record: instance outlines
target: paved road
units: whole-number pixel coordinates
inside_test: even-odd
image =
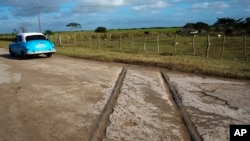
[[[172,140],[173,141],[186,141],[190,140],[190,133],[182,120],[182,116],[177,107],[168,88],[161,77],[160,68],[150,68],[112,63],[108,63],[77,59],[56,55],[51,58],[42,57],[27,59],[13,58],[9,57],[7,49],[0,49],[0,140],[14,141],[31,140],[85,140],[96,140],[115,141],[122,140],[139,141],[143,140],[154,141]],[[173,86],[177,91],[179,97],[199,135],[206,141],[215,140],[228,140],[229,124],[250,124],[250,82],[229,79],[217,78],[180,73],[164,70],[162,71],[168,75]],[[112,94],[121,73],[125,66],[127,70],[117,97],[111,102]],[[102,124],[102,116],[106,117],[106,122]],[[98,130],[99,126],[104,126],[105,130]],[[105,113],[106,109],[111,110],[111,113]],[[113,103],[113,106],[107,107],[109,103]]]

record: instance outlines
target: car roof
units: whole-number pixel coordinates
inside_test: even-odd
[[[27,37],[25,36],[38,35],[44,35],[44,34],[37,32],[29,32],[27,33],[19,33],[16,35]]]

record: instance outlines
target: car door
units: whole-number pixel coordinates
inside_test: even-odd
[[[23,40],[22,42],[22,36],[18,35],[17,34],[15,41],[12,45],[11,48],[14,54],[19,55],[21,54],[21,48]]]

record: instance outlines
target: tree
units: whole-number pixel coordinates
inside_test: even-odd
[[[245,25],[248,27],[250,27],[250,17],[249,17],[245,19]]]
[[[95,31],[96,32],[101,33],[105,33],[106,32],[106,28],[101,26],[99,27],[97,27]]]
[[[75,23],[70,23],[66,25],[66,26],[70,28],[70,30],[76,29],[79,28],[80,29],[81,28],[81,24]]]
[[[196,23],[188,23],[183,27],[184,29],[183,28],[182,33],[184,33],[197,32],[198,30],[199,33],[209,31],[209,25],[203,22],[198,22]]]
[[[247,33],[250,33],[250,17],[249,17],[245,19],[244,24],[244,28],[245,28]]]
[[[224,29],[225,34],[228,35],[232,34],[234,31],[233,29],[237,26],[236,25],[237,21],[235,19],[229,18],[218,18],[214,25],[216,27],[223,27]]]
[[[19,32],[19,30],[17,29],[13,29],[13,34],[18,34]]]
[[[234,25],[236,22],[236,20],[231,18],[218,18],[216,22],[215,21],[214,26],[223,26],[229,28],[229,27]]]
[[[53,32],[50,30],[46,30],[45,33],[47,35],[53,35]]]
[[[203,22],[196,22],[198,23],[194,24],[194,28],[198,30],[199,32],[203,30],[208,31],[209,31],[209,25]]]
[[[21,32],[24,33],[27,31],[25,27],[20,27]]]
[[[187,23],[183,28],[189,29],[193,29],[194,27],[194,23]]]
[[[21,32],[21,33],[25,33],[27,31],[25,27],[20,27],[20,30],[16,29],[17,28],[13,29],[13,33],[12,31],[13,34],[17,34]]]

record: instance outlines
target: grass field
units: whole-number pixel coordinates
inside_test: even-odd
[[[180,56],[165,56],[150,54],[141,54],[135,53],[137,54],[130,53],[110,51],[98,49],[85,48],[73,47],[68,47],[64,48],[57,48],[57,53],[60,54],[80,58],[96,60],[101,61],[118,62],[131,64],[152,66],[166,68],[171,70],[175,70],[193,73],[203,74],[215,76],[220,76],[233,78],[237,78],[250,79],[250,67],[249,62],[243,61],[228,60],[212,59],[208,59],[203,57],[195,56],[184,55]]]
[[[208,58],[206,57],[207,37],[206,35],[198,35],[194,38],[193,36],[181,35],[175,36],[175,32],[178,28],[173,28],[169,29],[154,29],[118,30],[112,30],[104,34],[99,34],[92,32],[72,32],[56,33],[49,38],[57,45],[57,54],[60,54],[74,57],[94,60],[116,62],[132,64],[153,66],[186,72],[234,78],[250,79],[250,65],[249,61],[245,61],[245,57],[250,58],[250,49],[248,45],[250,45],[248,38],[244,41],[244,37],[226,37],[222,59],[220,59],[223,45],[223,38],[219,38],[214,35],[210,35],[210,45]],[[0,41],[0,47],[7,47],[9,42]],[[146,30],[150,33],[147,37],[144,33]],[[195,45],[195,53],[193,47]]]

